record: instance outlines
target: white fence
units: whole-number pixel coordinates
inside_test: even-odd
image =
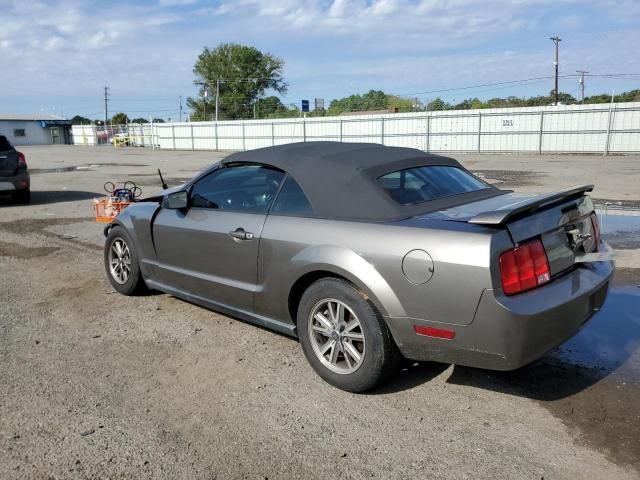
[[[584,105],[426,112],[395,114],[265,120],[145,124],[127,125],[126,130],[130,145],[173,150],[248,150],[287,143],[322,140],[381,143],[385,145],[410,147],[429,152],[530,153],[640,153],[640,102],[608,105]],[[98,143],[107,132],[95,132],[92,126],[73,126],[74,143],[92,145]],[[113,136],[126,129],[111,132]]]

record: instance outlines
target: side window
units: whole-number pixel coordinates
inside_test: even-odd
[[[226,167],[212,172],[194,185],[191,192],[192,207],[216,209],[227,211],[262,214],[267,213],[277,193],[284,176],[284,172],[256,165],[239,165],[241,166]]]
[[[277,197],[270,213],[274,215],[305,217],[314,217],[315,215],[312,207],[301,188],[293,178],[288,175]]]

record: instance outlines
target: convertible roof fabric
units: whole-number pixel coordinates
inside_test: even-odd
[[[255,163],[274,167],[289,173],[298,183],[307,196],[317,216],[323,218],[353,220],[367,220],[382,221],[407,218],[421,214],[504,193],[495,187],[412,205],[399,205],[387,194],[376,179],[383,174],[418,166],[431,165],[447,165],[463,168],[457,161],[451,158],[425,153],[416,149],[385,146],[367,143],[306,142],[281,145],[231,154],[222,161],[222,165],[237,163]]]

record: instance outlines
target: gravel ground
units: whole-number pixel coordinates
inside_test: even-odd
[[[307,364],[296,341],[161,294],[138,297],[120,297],[110,286],[103,272],[101,227],[91,219],[92,199],[100,194],[104,181],[135,179],[148,194],[157,189],[155,168],[161,167],[169,184],[176,184],[222,156],[212,152],[152,152],[140,149],[61,147],[24,147],[33,175],[33,205],[16,206],[0,201],[0,478],[445,478],[637,478],[640,465],[640,423],[638,419],[640,320],[633,286],[640,278],[635,262],[638,250],[628,249],[630,261],[620,266],[619,285],[609,301],[611,309],[592,321],[596,327],[606,321],[628,320],[623,355],[610,364],[585,365],[572,358],[573,351],[599,358],[584,337],[518,372],[502,373],[430,363],[405,363],[392,382],[367,395],[351,395],[324,384]],[[547,191],[562,185],[566,179],[553,174],[561,157],[538,158],[536,164],[513,166],[516,171],[551,172],[527,177]],[[627,178],[617,186],[595,171],[593,175],[602,198],[640,201],[640,185]],[[482,171],[507,171],[504,158],[460,158]],[[634,162],[631,157],[611,157],[617,162]],[[566,162],[582,162],[575,157],[566,157]]]

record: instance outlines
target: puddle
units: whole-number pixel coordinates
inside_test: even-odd
[[[76,166],[71,167],[67,167],[47,168],[30,168],[29,171],[30,174],[53,173],[61,173],[81,170],[81,168]],[[88,171],[88,168],[83,169]]]
[[[484,180],[494,184],[500,184],[499,188],[514,187],[519,187],[527,185],[537,185],[533,180],[541,175],[536,172],[526,171],[502,170],[473,170],[473,173]]]
[[[574,337],[564,344],[550,356],[560,359],[565,364],[600,370],[603,374],[615,373],[616,378],[622,381],[640,384],[640,288],[633,286],[622,286],[612,288],[602,310]]]
[[[602,310],[574,337],[557,349],[535,362],[515,371],[505,372],[494,372],[456,366],[448,382],[526,397],[537,401],[574,432],[576,442],[601,451],[617,463],[628,465],[640,470],[640,414],[638,410],[638,402],[640,398],[640,288],[628,285],[612,288]]]
[[[61,173],[77,171],[91,171],[91,169],[95,168],[112,166],[117,167],[147,167],[149,164],[123,163],[91,163],[93,164],[74,166],[65,167],[45,168],[35,168],[29,169],[29,174],[56,173]]]
[[[640,210],[598,210],[598,217],[603,238],[614,248],[619,249],[640,249]]]
[[[57,251],[58,247],[29,247],[24,245],[11,242],[0,241],[0,257],[12,257],[20,259],[28,259],[46,256]]]

